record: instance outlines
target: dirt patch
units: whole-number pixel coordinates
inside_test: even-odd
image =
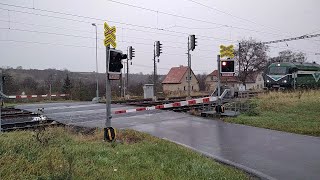
[[[132,130],[119,130],[117,134],[116,139],[121,142],[128,144],[132,144],[140,142],[146,139],[146,135]]]

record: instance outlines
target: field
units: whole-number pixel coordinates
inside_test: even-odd
[[[265,94],[259,96],[251,101],[251,103],[256,105],[256,107],[248,112],[241,115],[236,118],[226,118],[225,121],[228,122],[242,124],[259,127],[294,133],[315,136],[320,136],[320,91],[313,90],[311,91],[287,92],[272,92]]]
[[[248,175],[239,170],[221,164],[179,145],[144,134],[129,130],[123,130],[119,133],[118,138],[120,142],[112,143],[107,143],[102,141],[102,132],[98,131],[89,135],[82,135],[74,132],[69,129],[59,128],[55,128],[44,131],[39,131],[35,132],[27,131],[13,132],[0,134],[0,175],[1,179],[149,179],[251,179]]]

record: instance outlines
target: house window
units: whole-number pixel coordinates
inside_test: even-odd
[[[214,79],[214,77],[212,75],[211,78],[212,82]]]
[[[192,89],[193,91],[193,87],[192,85]]]
[[[186,86],[184,86],[184,92],[186,90]]]

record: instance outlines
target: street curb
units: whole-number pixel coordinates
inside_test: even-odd
[[[197,149],[179,142],[171,140],[166,138],[161,138],[163,139],[174,143],[179,145],[183,146],[192,150],[200,153],[207,157],[211,158],[223,164],[225,164],[229,166],[231,166],[243,171],[256,177],[263,180],[276,180],[276,179],[261,172],[245,166],[231,161],[218,156],[213,155],[203,151]]]

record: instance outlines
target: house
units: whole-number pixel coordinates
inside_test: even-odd
[[[206,91],[213,92],[217,88],[218,78],[218,70],[215,70],[207,76],[205,80],[206,87]],[[228,76],[226,77],[221,77],[221,85],[228,85],[230,87],[234,87],[232,88],[238,89],[240,84],[238,78],[234,76]]]
[[[246,89],[249,90],[260,90],[264,88],[264,82],[262,73],[252,73],[247,77],[246,84]],[[218,78],[218,70],[215,70],[207,76],[205,82],[206,86],[206,90],[212,92],[217,88]],[[237,76],[231,76],[223,77],[222,75],[221,80],[221,85],[226,85],[235,89],[239,89],[242,85],[243,86]]]
[[[163,87],[163,91],[165,94],[172,95],[187,95],[188,89],[188,80],[187,82],[188,67],[186,66],[180,66],[178,67],[172,67],[169,72],[166,76],[162,83]],[[192,93],[199,91],[199,83],[194,73],[191,68],[191,82],[190,86],[191,92]]]
[[[254,73],[250,74],[249,75],[247,78],[246,83],[246,89],[256,90],[260,90],[264,88],[264,81],[262,72],[258,73]]]

